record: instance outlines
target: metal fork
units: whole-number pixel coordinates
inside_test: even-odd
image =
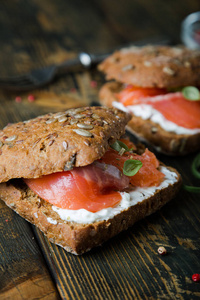
[[[0,78],[0,87],[7,90],[19,91],[23,91],[30,90],[37,88],[49,83],[57,76],[65,73],[89,68],[93,65],[97,64],[107,57],[110,53],[95,55],[84,52],[81,52],[76,58],[67,60],[61,64],[56,65],[52,65],[39,69],[30,71],[29,73],[21,75],[9,77],[9,78],[3,77],[5,78]]]
[[[67,60],[61,64],[56,65],[52,65],[39,69],[30,71],[29,73],[23,75],[15,76],[7,78],[0,78],[0,88],[8,90],[22,91],[31,90],[42,86],[46,84],[51,82],[56,76],[67,73],[76,71],[78,70],[90,68],[91,66],[99,63],[103,60],[114,51],[113,49],[107,53],[95,54],[91,54],[84,52],[79,53],[76,58]],[[172,43],[169,38],[165,36],[156,36],[154,37],[150,37],[146,39],[135,42],[134,43],[134,46],[143,46],[147,44],[162,45],[168,45]],[[133,45],[132,43],[128,45],[123,45],[127,47],[128,46]],[[120,49],[122,47],[119,47],[114,50]]]

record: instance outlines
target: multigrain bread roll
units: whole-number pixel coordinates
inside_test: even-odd
[[[200,149],[200,101],[192,101],[196,92],[196,99],[200,100],[200,94],[196,87],[200,87],[200,51],[196,50],[191,50],[184,47],[156,46],[146,46],[142,47],[133,47],[122,49],[112,54],[98,66],[99,70],[105,73],[107,80],[114,80],[103,85],[99,94],[100,102],[104,105],[110,107],[114,106],[120,109],[131,113],[132,118],[127,127],[128,130],[141,139],[152,145],[159,151],[169,155],[184,155],[196,151]]]
[[[81,254],[96,246],[100,245],[115,235],[131,226],[137,221],[161,208],[167,202],[175,196],[179,189],[181,182],[181,177],[175,169],[161,165],[156,159],[153,153],[143,147],[134,145],[126,139],[118,141],[124,133],[125,126],[130,119],[128,114],[114,108],[110,109],[102,107],[88,107],[84,108],[71,109],[61,113],[49,114],[27,121],[7,126],[0,133],[1,154],[0,159],[1,178],[0,189],[0,198],[11,208],[24,218],[39,228],[52,242],[61,246],[66,250],[74,254]]]

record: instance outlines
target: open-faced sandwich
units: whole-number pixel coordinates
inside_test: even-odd
[[[200,85],[200,51],[196,50],[191,50],[184,47],[156,46],[145,46],[143,47],[133,47],[122,49],[114,53],[99,65],[99,70],[105,73],[108,80],[116,80],[107,83],[101,88],[99,97],[102,104],[109,106],[114,106],[120,109],[131,113],[132,118],[128,125],[127,129],[139,138],[148,142],[153,145],[156,149],[169,155],[183,155],[200,149],[200,94],[198,88]]]
[[[115,108],[95,107],[85,107],[87,108],[70,109],[61,113],[49,114],[27,121],[9,125],[0,131],[0,198],[11,208],[27,220],[34,224],[53,242],[63,247],[68,251],[77,254],[81,254],[101,244],[113,236],[126,229],[137,221],[154,212],[174,197],[180,186],[181,180],[180,176],[176,170],[160,164],[153,153],[142,147],[137,147],[127,139],[119,140],[124,133],[125,126],[130,119],[129,115]]]

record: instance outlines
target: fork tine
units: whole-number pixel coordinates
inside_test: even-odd
[[[0,87],[5,88],[3,89],[20,90],[25,90],[37,88],[51,81],[54,77],[56,73],[57,67],[58,66],[52,65],[48,66],[41,69],[33,70],[30,73],[17,76],[13,76],[9,78],[0,78]]]
[[[45,69],[41,69],[36,70],[33,70],[33,71],[29,73],[16,76],[8,77],[9,78],[3,77],[1,77],[0,80],[0,84],[10,85],[10,84],[14,85],[23,84],[21,85],[39,84],[40,82],[43,78]]]
[[[30,85],[25,85],[15,84],[17,83],[13,84],[2,84],[0,81],[0,87],[3,89],[13,91],[27,91],[32,90],[38,87],[37,85],[29,84]]]
[[[29,81],[28,77],[23,76],[23,77],[18,76],[20,77],[11,78],[5,79],[7,78],[2,78],[0,79],[0,83],[7,84],[9,85],[10,84],[27,83],[30,83],[30,79]]]
[[[5,82],[0,80],[0,85],[3,86],[12,86],[10,85],[15,86],[21,86],[33,84],[28,80],[21,80],[13,81]]]
[[[8,79],[4,78],[0,78],[0,86],[3,88],[8,89],[24,89],[33,88],[35,84],[32,81],[31,82],[29,78],[24,75],[25,76],[13,77]]]

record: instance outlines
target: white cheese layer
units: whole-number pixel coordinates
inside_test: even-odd
[[[190,129],[179,126],[176,124],[172,122],[167,120],[160,112],[155,109],[150,105],[143,104],[137,105],[133,105],[125,107],[123,104],[116,101],[115,101],[111,104],[115,107],[121,110],[126,112],[133,113],[135,116],[140,117],[144,120],[150,119],[153,122],[160,125],[165,131],[172,132],[178,134],[183,134],[192,135],[200,132],[200,129]]]
[[[145,188],[140,188],[138,187],[133,191],[129,193],[125,192],[121,192],[122,198],[121,202],[117,205],[115,207],[103,209],[95,213],[84,210],[86,209],[72,210],[64,209],[54,206],[51,208],[56,212],[57,212],[62,220],[71,221],[84,224],[92,223],[98,221],[107,220],[112,218],[124,210],[139,203],[153,195],[158,190],[163,189],[167,187],[171,184],[174,184],[177,180],[177,174],[169,170],[165,167],[161,167],[160,171],[165,174],[164,181],[158,187],[156,186]]]

